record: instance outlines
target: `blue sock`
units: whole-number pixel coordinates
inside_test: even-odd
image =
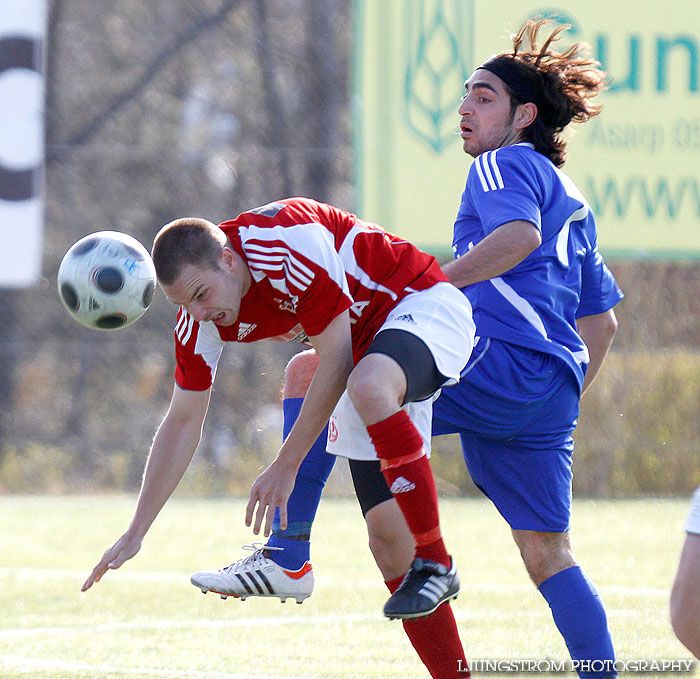
[[[608,628],[607,617],[598,592],[579,566],[575,566],[566,569],[550,577],[540,584],[539,590],[549,604],[556,625],[563,637],[572,659],[576,661],[597,661],[587,665],[582,662],[576,667],[580,677],[588,679],[605,679],[618,676],[613,667],[615,657],[611,635]]]
[[[284,551],[270,551],[269,556],[282,567],[293,570],[300,568],[310,557],[310,535],[312,526],[325,484],[337,457],[326,452],[327,426],[314,444],[300,466],[293,491],[289,498],[287,505],[288,527],[283,532],[280,528],[279,510],[276,510],[273,522],[273,531],[267,543],[268,546],[282,547]],[[283,433],[285,440],[298,417],[304,398],[289,398],[283,400],[283,410],[284,418]]]

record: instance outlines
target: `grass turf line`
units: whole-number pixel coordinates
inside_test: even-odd
[[[259,599],[221,601],[215,594],[203,595],[189,584],[189,574],[201,568],[217,567],[243,556],[239,546],[255,538],[243,524],[245,501],[173,498],[156,521],[139,554],[119,570],[110,572],[87,593],[79,592],[80,585],[107,546],[120,535],[128,523],[134,504],[134,497],[0,497],[0,678],[11,679],[40,676],[44,679],[164,679],[240,679],[247,677],[278,679],[386,679],[428,676],[397,624],[384,620],[380,611],[387,594],[368,550],[364,524],[355,500],[324,499],[314,528],[312,554],[317,580],[314,596],[302,605]],[[619,659],[691,657],[675,639],[668,623],[667,598],[683,536],[682,524],[688,500],[576,501],[571,539],[578,559],[599,588],[607,607]],[[546,603],[529,582],[507,526],[487,500],[441,500],[443,532],[460,569],[464,592],[453,605],[468,658],[567,658],[566,649],[551,620]]]

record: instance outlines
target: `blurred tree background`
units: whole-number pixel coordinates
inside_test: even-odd
[[[177,216],[198,215],[217,222],[280,196],[305,195],[353,209],[353,168],[351,74],[352,3],[341,0],[212,0],[145,3],[135,0],[50,0],[47,54],[46,149],[46,217],[43,280],[30,290],[0,291],[2,361],[0,371],[0,492],[85,492],[137,489],[153,432],[165,412],[173,383],[172,329],[175,311],[159,290],[151,310],[136,325],[111,334],[80,328],[63,311],[54,284],[60,259],[71,244],[87,233],[108,228],[128,232],[149,247],[159,227]],[[700,482],[700,333],[699,264],[693,263],[609,261],[627,296],[617,309],[621,327],[606,366],[583,401],[575,459],[575,491],[580,494],[604,496],[687,493]],[[183,485],[187,493],[242,494],[275,453],[281,437],[280,385],[284,364],[299,347],[264,343],[228,347],[220,366],[203,442]],[[444,493],[473,494],[455,437],[435,440],[434,468]],[[333,476],[332,494],[351,491],[342,463]]]

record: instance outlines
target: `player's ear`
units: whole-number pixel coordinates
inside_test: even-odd
[[[538,110],[536,104],[532,102],[526,102],[528,103],[520,104],[516,109],[514,120],[514,124],[516,128],[521,130],[526,128],[534,122],[538,114]]]
[[[235,266],[234,257],[234,253],[232,249],[224,245],[219,252],[218,258],[219,262],[224,268],[229,269],[233,266]]]
[[[219,252],[219,263],[226,271],[235,273],[240,267],[241,259],[233,249],[225,245]]]

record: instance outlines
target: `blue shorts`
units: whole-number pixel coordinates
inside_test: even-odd
[[[432,435],[455,433],[460,435],[466,464],[473,481],[495,505],[512,529],[552,532],[567,532],[570,525],[573,437],[579,410],[580,390],[574,374],[566,364],[557,357],[488,338],[480,338],[457,386],[445,388],[434,405]]]

